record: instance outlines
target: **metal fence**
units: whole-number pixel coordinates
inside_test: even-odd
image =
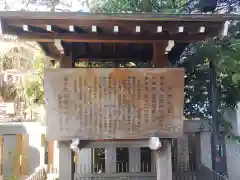
[[[48,167],[45,166],[41,166],[37,168],[36,168],[35,172],[28,177],[24,179],[26,180],[46,180],[47,178],[46,168]]]
[[[84,172],[85,169],[90,170],[89,168],[83,167],[80,171],[75,173],[75,180],[112,180],[118,179],[131,180],[156,180],[156,173],[155,164],[148,165],[146,164],[142,164],[142,165],[136,166],[136,168],[135,169],[131,169],[125,168],[125,172],[121,171],[121,167],[120,169],[115,168],[116,172],[107,173],[100,170],[96,172],[96,164],[93,168],[91,172],[95,172],[97,173]],[[173,165],[172,168],[173,176],[173,180],[227,180],[229,179],[225,176],[221,175],[211,170],[207,167],[201,164],[197,165],[191,164],[179,164],[177,165]],[[141,172],[143,166],[146,167],[151,167],[151,171],[147,171]],[[126,164],[125,167],[128,167],[128,164]],[[130,170],[131,172],[127,171]],[[95,171],[94,169],[95,166]]]
[[[197,164],[181,164],[174,166],[173,167],[173,180],[227,180],[229,179],[225,176],[217,173],[205,166],[206,165],[201,164],[195,165]]]

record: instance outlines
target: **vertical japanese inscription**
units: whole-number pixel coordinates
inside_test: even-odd
[[[160,127],[163,127],[164,126],[165,110],[164,112],[165,108],[165,91],[164,82],[164,78],[165,77],[161,76],[159,78],[160,95],[159,93],[159,119]]]
[[[64,76],[64,94],[63,103],[64,119],[65,123],[64,121],[64,129],[67,130],[68,130],[68,115],[69,111],[68,106],[69,108],[69,96],[68,81],[69,80],[68,76]]]
[[[139,77],[135,77],[137,78],[136,81],[137,85],[135,86],[137,87],[136,92],[137,96],[136,94],[136,102],[139,103],[140,103],[140,98],[141,96],[140,92],[141,94],[141,88],[140,90],[141,86],[141,79],[140,81]],[[136,114],[137,112],[137,128],[140,129],[141,127],[141,108],[138,108]]]
[[[173,109],[172,96],[173,96],[172,91],[172,87],[168,87],[167,95],[168,107],[168,116],[170,116],[170,118],[173,114]]]
[[[172,119],[173,117],[173,104],[172,100],[173,96],[173,91],[171,86],[168,87],[167,96],[167,107],[168,119]],[[175,132],[176,131],[176,127],[174,127],[175,125],[170,123],[170,124],[167,125],[166,129],[172,132]]]
[[[152,96],[152,104],[151,111],[152,115],[151,119],[152,117],[152,122],[155,123],[156,123],[157,119],[156,110],[157,112],[157,87],[156,78],[154,75],[152,78],[152,82],[151,86],[152,90],[151,88]]]
[[[58,96],[58,103],[59,117],[59,121],[60,131],[62,131],[64,126],[63,122],[62,113],[63,105],[62,107],[63,103],[63,99],[61,95],[59,93]]]
[[[102,73],[101,70],[96,69],[91,75],[87,73],[88,70],[82,70],[86,72],[72,75],[73,74],[64,74],[62,77],[62,85],[63,91],[56,96],[59,113],[59,124],[60,132],[69,133],[71,126],[75,123],[69,123],[74,120],[79,127],[79,135],[91,138],[123,137],[126,131],[126,138],[135,137],[139,131],[140,136],[154,130],[154,126],[156,123],[156,129],[175,133],[179,133],[177,126],[182,124],[173,121],[180,120],[178,113],[175,109],[175,105],[180,106],[179,101],[175,103],[175,99],[181,99],[174,94],[178,88],[175,84],[169,81],[168,72],[151,74],[148,71],[145,76],[139,72],[120,75],[114,75],[113,70],[103,70],[105,71],[110,71]],[[171,129],[175,125],[177,129]]]
[[[149,112],[148,114],[149,110],[149,93],[148,95],[149,91],[148,84],[149,78],[150,77],[146,76],[144,78],[144,110],[143,108],[144,114],[144,120],[143,125],[144,125],[148,124],[149,118]]]
[[[80,127],[81,129],[84,125],[85,124],[81,122],[85,121],[82,119],[84,118],[83,115],[83,107],[82,102],[83,98],[82,91],[83,86],[82,85],[82,77],[80,76],[76,77],[78,78],[78,94],[77,92],[78,96],[77,97],[79,98],[75,100],[78,102],[78,109],[79,107],[78,112],[78,116],[80,123]]]

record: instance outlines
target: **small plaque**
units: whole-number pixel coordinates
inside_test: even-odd
[[[132,139],[147,138],[152,136],[156,136],[166,138],[175,138],[181,136],[183,132],[183,115],[184,93],[184,69],[172,69],[168,68],[164,69],[157,68],[145,69],[133,68],[129,69],[119,68],[114,69],[90,68],[74,69],[45,69],[45,87],[47,127],[47,138],[50,140],[70,140],[77,137],[81,139],[91,140],[100,139]]]

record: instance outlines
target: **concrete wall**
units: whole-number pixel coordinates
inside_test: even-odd
[[[240,180],[240,172],[238,168],[240,167],[240,145],[238,141],[229,139],[227,140],[226,141],[226,146],[227,158],[227,162],[228,170],[229,180]],[[201,159],[203,164],[210,168],[212,167],[211,160],[211,152],[210,137],[210,133],[208,132],[203,132],[205,133],[201,133],[201,148],[202,152],[201,155]]]
[[[15,157],[15,153],[14,151],[16,148],[16,136],[14,135],[6,135],[8,136],[4,136],[3,145],[3,175],[6,177],[8,177],[12,175],[13,168],[15,160],[14,155]]]
[[[92,165],[92,150],[89,148],[85,148],[81,150],[78,153],[78,165],[76,171],[77,172],[82,175],[89,174],[91,173]]]
[[[36,122],[0,122],[0,137],[1,135],[18,134],[46,134],[46,127],[43,126]]]
[[[201,144],[201,162],[209,168],[211,169],[212,168],[211,155],[211,148],[210,135],[212,135],[208,132],[203,132],[200,134]]]
[[[43,152],[41,148],[41,134],[44,134],[45,128],[38,125],[34,123],[14,123],[10,124],[0,124],[0,135],[4,135],[4,165],[3,170],[4,174],[9,175],[10,171],[10,162],[8,158],[8,153],[10,149],[14,149],[16,146],[16,138],[14,134],[18,134],[22,133],[25,134],[29,134],[29,155],[28,159],[29,163],[29,172],[31,172],[43,162]],[[227,155],[228,171],[230,180],[240,180],[240,171],[236,168],[240,167],[240,144],[236,141],[230,140],[226,140]],[[201,151],[200,161],[205,165],[211,169],[211,156],[210,133],[208,132],[200,132],[200,143]],[[178,163],[189,163],[189,141],[188,136],[186,133],[183,137],[178,139],[177,144]],[[85,165],[91,163],[91,150],[89,149],[79,151],[81,152],[78,156],[78,165],[77,172],[81,173],[80,165]],[[108,157],[115,157],[116,152],[112,149],[108,149],[107,154]],[[130,161],[134,163],[132,165],[130,162],[130,167],[135,164],[139,163],[139,160],[132,156]],[[111,163],[107,160],[106,164],[110,165],[105,169],[111,169],[110,172],[114,172],[115,170],[111,168],[116,168],[116,166],[111,166]],[[137,151],[135,148],[128,150],[136,156],[137,156],[138,149]],[[58,153],[54,153],[54,155],[58,156],[59,152]],[[64,154],[60,153],[60,158]],[[56,161],[56,169],[57,167],[58,161]],[[65,147],[69,149],[69,146]],[[88,161],[85,161],[87,157]],[[114,162],[114,159],[110,160]],[[70,169],[65,169],[68,171]]]
[[[229,176],[229,180],[240,180],[240,172],[237,167],[240,167],[240,144],[236,141],[230,140],[226,140],[227,156],[228,172]],[[210,136],[210,132],[203,132],[199,133],[199,142],[194,142],[197,144],[199,143],[200,151],[197,152],[197,155],[201,157],[199,157],[199,162],[211,169],[212,165],[211,160],[211,151]],[[189,155],[190,152],[189,147],[189,139],[186,133],[183,137],[178,139],[177,146],[178,163],[182,164],[186,164],[190,162]],[[89,167],[91,164],[91,148],[87,148],[80,151],[78,155],[78,166],[77,173],[83,175],[83,174],[80,170],[80,166],[85,166],[84,171],[85,173],[89,173]],[[114,147],[106,149],[106,168],[108,173],[114,173],[116,167],[114,163],[116,156],[116,151]],[[130,167],[136,167],[134,166],[140,162],[140,156],[139,152],[141,147],[137,147],[131,148],[129,144],[129,154],[132,154],[129,163]],[[155,159],[155,155],[152,159],[153,160]]]
[[[29,165],[29,173],[31,173],[35,171],[35,169],[41,165],[41,160],[40,162],[41,154],[40,156],[41,150],[41,134],[30,134],[29,137],[29,155],[28,159]]]
[[[188,142],[188,135],[185,133],[183,137],[179,138],[177,141],[177,162],[180,163],[187,164],[189,161],[189,157]]]
[[[41,145],[41,134],[45,134],[45,128],[38,124],[39,123],[28,122],[20,123],[16,122],[14,123],[8,122],[6,123],[0,123],[0,136],[3,136],[3,176],[6,177],[12,175],[12,169],[14,161],[14,159],[9,153],[13,152],[13,154],[15,149],[16,151],[16,145],[17,143],[16,138],[16,134],[22,134],[26,136],[27,135],[29,140],[28,144],[29,144],[27,152],[28,172],[30,174],[36,170],[34,169],[44,164],[44,151],[42,146]]]
[[[3,175],[4,177],[8,177],[12,175],[13,169],[14,164],[16,164],[16,158],[14,158],[16,155],[15,151],[16,149],[16,135],[4,135],[3,138]],[[30,174],[35,171],[35,169],[41,165],[41,158],[39,157],[44,157],[40,155],[41,149],[41,134],[30,134],[29,137],[29,143],[27,159],[28,167],[28,174]]]
[[[227,140],[227,155],[228,171],[230,180],[240,180],[240,173],[239,169],[240,165],[240,146],[239,142],[238,142],[231,140]]]

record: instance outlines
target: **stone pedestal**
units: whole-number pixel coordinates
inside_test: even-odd
[[[132,172],[140,172],[141,170],[141,156],[140,147],[129,147],[129,171]]]
[[[115,173],[116,171],[116,148],[114,148],[108,147],[110,148],[105,148],[105,172],[108,173]]]
[[[88,174],[92,173],[92,149],[90,148],[85,148],[81,149],[78,153],[78,166],[76,172],[80,175],[90,175]]]
[[[163,146],[160,150],[156,151],[156,164],[157,180],[172,180],[172,168],[171,151],[171,142],[169,141],[164,141]]]
[[[60,141],[59,144],[59,180],[71,180],[71,155],[70,142]]]
[[[53,166],[54,172],[52,173],[57,173],[59,169],[59,150],[58,141],[54,141],[53,147],[54,145],[53,152]]]

